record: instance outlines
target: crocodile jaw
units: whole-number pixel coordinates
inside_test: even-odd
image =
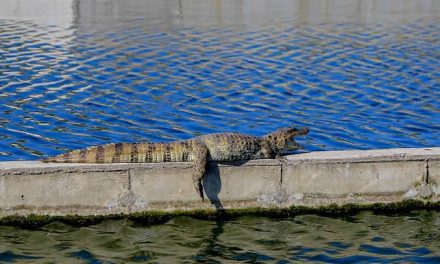
[[[303,149],[303,146],[299,144],[292,138],[292,139],[286,141],[286,144],[284,148],[284,152],[288,152],[293,151],[299,149]]]

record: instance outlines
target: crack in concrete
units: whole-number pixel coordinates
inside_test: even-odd
[[[132,182],[131,177],[131,170],[128,170],[127,173],[127,189],[130,190],[131,190],[131,186]]]
[[[278,165],[280,166],[280,178],[279,187],[282,187],[283,183],[283,177],[284,165],[286,164],[287,160],[286,158],[279,158],[278,161],[279,161]]]
[[[284,167],[282,162],[280,165],[280,184],[278,185],[282,186],[283,182],[283,173]]]
[[[428,184],[429,182],[429,163],[430,159],[427,159],[425,160],[426,164],[425,169],[426,167],[425,178],[425,183]]]

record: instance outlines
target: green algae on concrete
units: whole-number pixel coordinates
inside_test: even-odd
[[[126,214],[121,214],[90,216],[69,215],[63,216],[33,215],[23,216],[16,215],[4,217],[0,219],[0,225],[8,225],[32,229],[57,221],[73,226],[85,226],[94,225],[106,220],[128,219],[137,225],[147,225],[162,224],[175,217],[184,216],[207,220],[228,220],[247,215],[274,218],[280,218],[293,217],[298,215],[313,214],[332,217],[336,217],[356,214],[361,211],[368,210],[378,213],[390,214],[407,212],[413,210],[440,210],[440,201],[418,200],[405,200],[400,202],[386,203],[358,204],[350,204],[340,205],[334,204],[323,206],[312,207],[302,206],[294,206],[287,208],[261,208],[231,209],[220,210],[208,209],[204,210],[198,209],[194,210],[160,211],[149,211]]]

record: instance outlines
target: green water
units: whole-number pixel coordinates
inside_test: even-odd
[[[313,215],[305,215],[282,219],[248,216],[226,221],[216,221],[200,220],[188,217],[177,217],[161,225],[143,226],[136,225],[126,220],[108,220],[96,225],[83,227],[74,227],[58,222],[54,222],[33,230],[4,226],[0,227],[0,262],[59,263],[183,263],[287,263],[308,261],[334,263],[348,263],[371,262],[382,263],[393,262],[440,263],[440,212],[432,211],[415,211],[403,214],[383,215],[367,211],[351,216],[333,218]]]

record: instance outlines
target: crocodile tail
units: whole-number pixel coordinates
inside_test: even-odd
[[[107,163],[130,162],[130,157],[132,160],[131,162],[137,162],[137,148],[139,144],[147,144],[145,143],[111,143],[109,144],[94,146],[82,149],[78,149],[51,157],[46,158],[41,160],[42,162],[73,163]]]
[[[46,158],[40,160],[46,163],[52,162],[61,163],[98,163],[101,159],[96,156],[102,155],[106,155],[104,153],[106,148],[104,144],[104,146],[95,146],[87,148],[74,150],[61,154]]]
[[[187,142],[175,142],[171,143],[112,143],[104,145],[95,146],[83,149],[74,150],[66,153],[40,160],[43,162],[71,163],[132,163],[145,162],[150,163],[159,162],[182,161],[188,161],[192,158],[189,155],[189,146]]]

